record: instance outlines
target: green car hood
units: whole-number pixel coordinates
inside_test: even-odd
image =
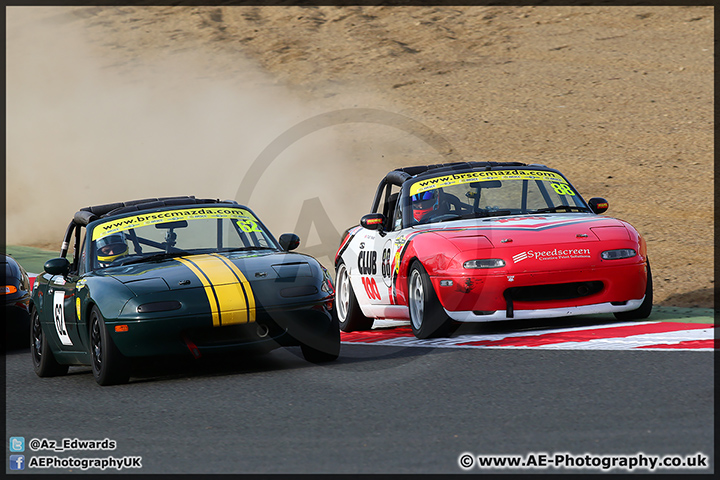
[[[111,277],[122,283],[138,296],[149,293],[167,290],[174,291],[247,282],[255,288],[284,288],[297,285],[315,285],[319,287],[323,277],[320,265],[314,258],[297,253],[273,252],[250,255],[244,252],[189,255],[181,257],[109,268],[96,272],[96,275]]]

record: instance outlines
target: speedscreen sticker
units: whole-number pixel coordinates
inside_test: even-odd
[[[111,234],[126,231],[135,228],[171,221],[195,219],[205,219],[222,218],[246,220],[256,225],[257,221],[251,213],[243,209],[233,208],[211,208],[205,207],[198,209],[186,209],[157,212],[127,217],[117,220],[113,220],[100,224],[93,229],[92,237],[92,241],[99,239]]]
[[[567,183],[563,177],[555,172],[535,170],[504,170],[494,171],[469,172],[447,175],[419,181],[413,184],[410,189],[410,195],[413,195],[438,188],[477,182],[497,180],[537,180],[554,182]]]

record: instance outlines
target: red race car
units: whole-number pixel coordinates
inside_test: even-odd
[[[345,231],[336,258],[336,313],[343,331],[371,329],[375,319],[409,319],[415,336],[425,338],[449,335],[458,322],[479,322],[603,313],[612,313],[621,321],[648,318],[652,308],[652,279],[645,240],[628,222],[600,215],[609,208],[606,199],[593,198],[586,202],[560,171],[537,164],[486,162],[467,162],[402,168],[389,172],[379,184],[370,214],[363,216],[359,225]]]

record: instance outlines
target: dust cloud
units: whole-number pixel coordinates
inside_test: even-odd
[[[302,121],[322,113],[359,105],[383,108],[368,91],[332,96],[330,100],[318,92],[316,98],[301,96],[277,82],[247,58],[231,75],[207,67],[210,56],[219,54],[199,49],[145,57],[134,62],[116,59],[110,46],[89,42],[82,19],[73,17],[65,7],[41,8],[8,7],[7,11],[7,135],[6,168],[7,195],[6,218],[7,244],[41,246],[58,250],[63,234],[74,212],[85,206],[161,196],[188,195],[204,198],[234,199],[242,179],[258,155],[282,133]],[[256,182],[247,203],[275,235],[296,230],[307,232],[300,249],[323,244],[312,251],[327,266],[338,239],[321,238],[320,230],[340,233],[369,211],[377,183],[388,170],[404,165],[437,162],[434,150],[410,134],[381,125],[345,124],[320,129],[289,145],[271,162]],[[307,225],[319,213],[318,203],[333,225]],[[306,201],[315,208],[301,219],[301,208]]]

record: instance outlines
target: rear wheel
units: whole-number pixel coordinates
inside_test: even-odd
[[[336,282],[336,290],[335,305],[333,311],[338,320],[339,328],[343,331],[348,332],[360,330],[370,330],[374,324],[374,319],[364,316],[360,308],[351,284],[347,268],[341,259],[337,267]]]
[[[92,369],[94,377],[97,383],[102,386],[127,383],[129,379],[130,364],[127,358],[123,356],[114,344],[108,332],[103,318],[98,308],[95,305],[92,309],[90,317],[90,336],[92,355]]]
[[[444,337],[450,334],[454,325],[452,321],[445,312],[437,296],[427,273],[419,261],[415,261],[411,266],[408,278],[408,302],[411,327],[414,335],[418,338]]]
[[[47,377],[64,375],[68,372],[69,365],[62,365],[58,363],[49,347],[46,336],[44,335],[37,310],[33,307],[31,314],[30,347],[34,370],[39,377]]]
[[[647,263],[647,280],[645,297],[641,305],[637,309],[630,311],[613,313],[616,319],[626,321],[646,319],[649,316],[652,310],[653,298],[653,287],[652,276],[649,261]]]

